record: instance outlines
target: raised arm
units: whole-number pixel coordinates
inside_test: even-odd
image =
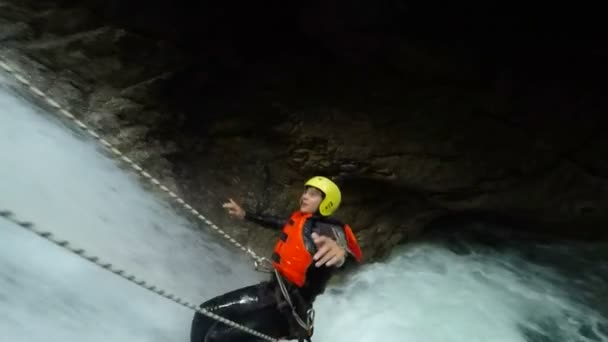
[[[223,204],[223,207],[227,209],[229,214],[240,219],[248,221],[253,222],[265,228],[280,230],[284,226],[287,221],[287,219],[269,215],[265,215],[257,213],[247,212],[241,208],[238,204],[231,199],[229,199],[229,202]]]
[[[246,212],[245,216],[245,220],[255,223],[265,228],[274,229],[278,230],[282,229],[287,222],[287,219],[283,217],[279,217],[270,215],[266,215],[248,212]]]

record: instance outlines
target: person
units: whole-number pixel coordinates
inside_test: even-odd
[[[273,274],[270,280],[229,292],[202,303],[200,307],[242,325],[278,339],[294,339],[310,341],[314,331],[313,323],[314,315],[313,303],[316,297],[323,293],[328,282],[335,273],[350,263],[360,263],[363,256],[355,235],[350,226],[329,217],[340,207],[341,193],[337,185],[326,177],[316,176],[307,181],[299,201],[299,208],[287,219],[243,210],[232,198],[222,206],[234,217],[256,223],[265,228],[282,230],[271,257]],[[244,341],[260,341],[260,338],[210,318],[197,312],[194,316],[191,329],[191,342]]]

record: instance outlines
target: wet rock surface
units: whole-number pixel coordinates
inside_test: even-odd
[[[277,234],[226,217],[220,203],[231,197],[249,209],[288,215],[294,208],[304,180],[319,173],[333,178],[342,186],[344,201],[338,216],[349,222],[359,236],[364,252],[372,259],[383,255],[395,245],[414,237],[431,221],[449,214],[489,215],[522,223],[525,229],[552,235],[581,238],[607,237],[608,216],[608,154],[606,102],[596,81],[606,73],[599,63],[605,52],[598,47],[586,49],[584,59],[565,58],[559,44],[520,50],[497,49],[498,44],[473,48],[411,39],[379,24],[389,19],[391,8],[340,7],[335,0],[306,9],[272,3],[265,9],[234,3],[218,6],[195,4],[189,17],[187,8],[162,2],[112,1],[0,1],[0,54],[49,95],[104,135],[106,139],[240,241],[265,254]]]

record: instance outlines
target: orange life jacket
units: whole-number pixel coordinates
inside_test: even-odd
[[[308,267],[312,264],[313,260],[312,251],[307,250],[304,238],[304,223],[313,215],[310,213],[303,213],[297,210],[291,216],[288,222],[283,228],[281,237],[275,246],[272,261],[273,266],[288,280],[299,287],[301,287],[305,284]],[[362,254],[357,242],[354,234],[348,225],[343,225],[348,248],[359,263],[362,259]]]

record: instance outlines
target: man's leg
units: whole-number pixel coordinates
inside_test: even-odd
[[[266,318],[258,320],[253,318],[259,317],[262,318],[267,316],[266,309],[270,308],[276,311],[276,301],[270,283],[265,282],[259,284],[246,287],[232,291],[214,298],[200,305],[200,307],[206,310],[245,326],[255,329],[248,324],[256,325],[258,328],[267,330],[273,326],[273,324],[268,323]],[[229,338],[225,341],[230,341],[233,337],[229,333],[238,333],[235,329],[197,312],[194,316],[191,331],[191,342],[213,341],[205,338],[209,334],[213,331],[214,341],[223,341],[217,338]],[[242,332],[250,337],[257,338],[247,333]],[[273,319],[279,319],[275,316],[272,316]],[[236,331],[227,331],[233,329]]]
[[[289,335],[289,326],[285,317],[274,307],[267,307],[260,310],[246,314],[238,319],[238,323],[264,334],[278,339]],[[232,327],[219,322],[212,326],[203,342],[227,342],[231,341],[248,342],[261,342],[265,340],[233,327]]]

